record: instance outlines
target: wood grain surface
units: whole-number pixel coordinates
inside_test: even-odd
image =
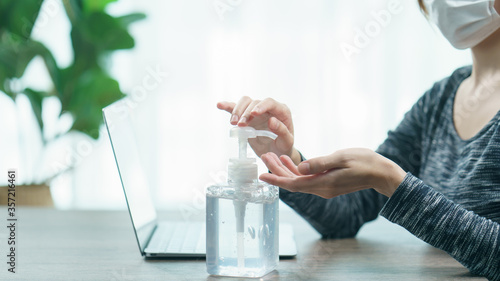
[[[0,266],[0,280],[239,280],[245,279],[208,276],[206,272],[204,259],[164,260],[145,260],[140,254],[136,243],[128,213],[124,211],[62,211],[53,209],[18,207],[16,274],[7,272],[8,265],[4,262]],[[355,239],[323,240],[305,221],[290,210],[280,212],[281,221],[293,223],[299,253],[295,259],[281,260],[278,269],[259,280],[486,280],[469,274],[468,270],[444,252],[434,248],[414,237],[402,228],[381,218],[364,226]],[[0,253],[3,257],[2,262],[7,260],[7,210],[0,209],[0,218],[5,214],[0,225]],[[161,213],[161,217],[170,217],[183,218],[173,214]],[[204,219],[200,214],[197,219]]]

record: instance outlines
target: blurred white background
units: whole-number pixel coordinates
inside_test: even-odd
[[[328,154],[345,147],[366,147],[374,149],[383,141],[388,130],[394,128],[414,102],[435,82],[451,74],[457,67],[471,63],[469,52],[455,50],[421,14],[415,1],[391,0],[352,1],[312,0],[302,1],[270,0],[149,0],[143,1],[121,0],[109,6],[109,12],[117,15],[137,11],[147,13],[147,19],[132,25],[132,33],[136,40],[136,49],[117,53],[108,61],[111,71],[121,84],[122,90],[130,95],[130,106],[137,107],[143,121],[140,127],[140,152],[155,202],[159,208],[178,208],[187,212],[204,212],[204,190],[208,185],[225,180],[226,166],[233,140],[229,139],[229,114],[216,109],[216,102],[222,100],[237,101],[243,94],[258,99],[271,97],[288,105],[293,114],[297,148],[308,158]],[[79,163],[76,167],[53,181],[51,187],[57,208],[122,209],[126,207],[108,137],[104,129],[98,142],[74,133],[45,150],[45,169],[41,169],[39,134],[27,101],[21,98],[15,104],[0,94],[0,169],[16,168],[21,180],[28,182],[37,178],[37,173],[48,173],[72,156]],[[34,30],[34,36],[53,51],[60,66],[67,66],[72,59],[69,37],[70,27],[59,0],[45,0],[42,15]],[[71,121],[67,116],[58,121],[58,103],[47,99],[44,115],[49,134],[66,130]],[[34,60],[20,83],[26,83],[41,88],[50,88],[48,76],[41,60]],[[6,177],[0,177],[0,185],[6,182]],[[261,172],[267,172],[261,164]]]

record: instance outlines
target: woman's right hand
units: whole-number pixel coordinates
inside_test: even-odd
[[[278,102],[271,98],[267,98],[263,100],[253,100],[249,97],[245,96],[240,99],[238,103],[230,102],[220,102],[216,104],[218,108],[226,111],[231,114],[230,123],[241,127],[250,126],[259,130],[268,130],[278,135],[275,141],[265,137],[258,137],[255,139],[249,139],[249,143],[254,151],[259,157],[265,153],[272,152],[279,156],[283,155],[287,155],[293,160],[295,164],[299,164],[301,159],[299,153],[294,147],[294,134],[291,113],[288,107],[284,104]]]

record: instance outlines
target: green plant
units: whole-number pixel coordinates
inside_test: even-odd
[[[64,10],[71,24],[71,39],[73,50],[73,61],[67,68],[60,68],[57,64],[51,51],[43,44],[33,39],[31,35],[35,21],[38,17],[43,0],[1,0],[0,5],[0,90],[15,101],[18,95],[27,95],[41,131],[45,130],[42,117],[42,100],[50,96],[57,97],[61,104],[61,114],[70,113],[74,121],[70,130],[82,132],[95,139],[99,138],[99,128],[102,123],[101,109],[124,96],[117,81],[112,78],[104,66],[104,61],[114,50],[129,49],[134,47],[134,40],[127,30],[130,24],[145,17],[141,12],[118,17],[110,16],[105,9],[108,4],[117,0],[63,0]],[[35,90],[29,87],[22,89],[16,89],[13,85],[16,80],[22,77],[29,63],[37,56],[42,57],[53,84],[52,90],[46,92]],[[43,138],[43,143],[46,145],[51,141]]]

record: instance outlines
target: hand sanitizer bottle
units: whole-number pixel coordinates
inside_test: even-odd
[[[239,141],[239,158],[231,158],[228,168],[228,183],[207,187],[206,233],[206,243],[207,253],[206,260],[208,273],[212,275],[243,277],[262,277],[276,268],[279,260],[278,242],[279,232],[278,210],[279,188],[258,180],[258,169],[254,158],[247,158],[247,144],[249,138],[264,137],[276,139],[276,135],[272,132],[256,130],[251,127],[233,127],[230,133],[230,137],[237,137]]]

